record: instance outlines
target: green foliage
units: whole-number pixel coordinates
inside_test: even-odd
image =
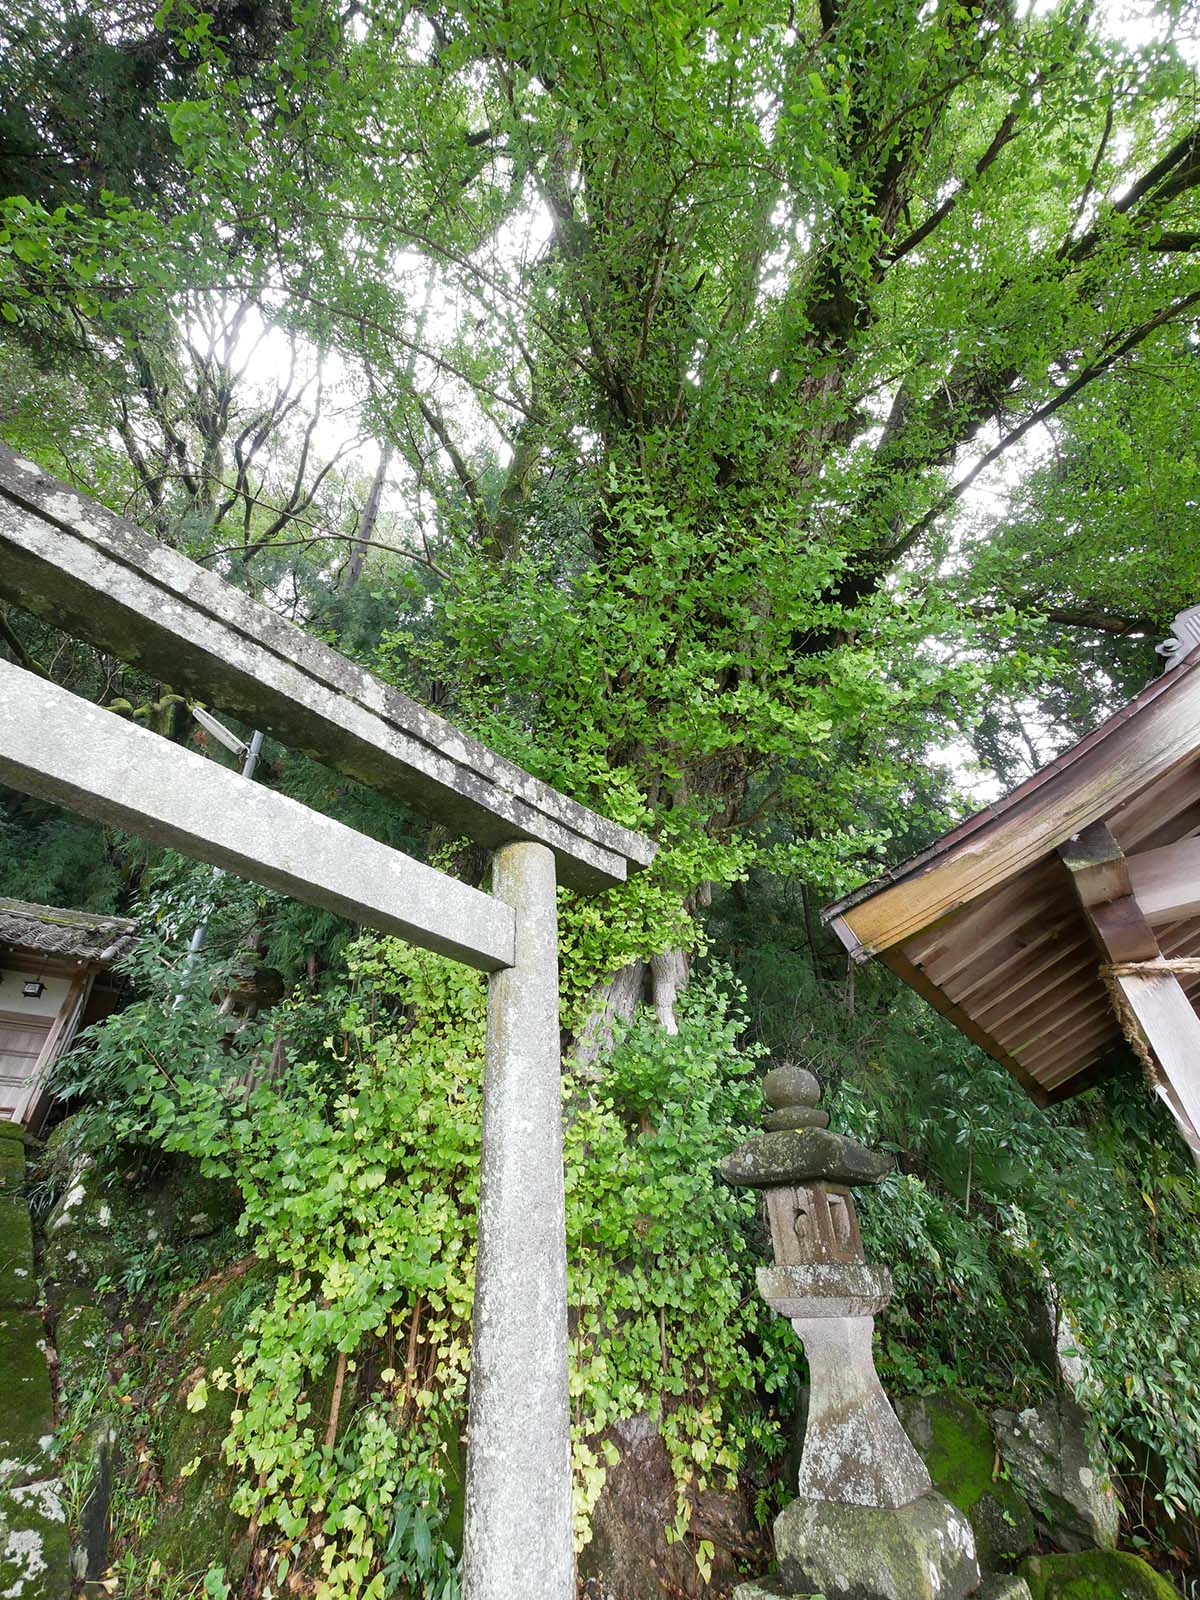
[[[238,1391],[225,1452],[241,1483],[234,1504],[270,1534],[279,1582],[293,1565],[307,1571],[326,1597],[456,1593],[456,1553],[447,1536],[468,1369],[486,986],[478,974],[387,940],[362,939],[348,953],[347,979],[318,998],[292,1000],[273,1026],[289,1042],[288,1074],[243,1092],[218,1044],[221,1022],[194,997],[175,1007],[176,973],[159,976],[157,993],[108,1021],[75,1069],[74,1089],[100,1103],[109,1129],[196,1157],[209,1174],[233,1174],[244,1193],[243,1231],[278,1274],[273,1293],[248,1309],[246,1341],[235,1363],[198,1376],[186,1403],[203,1411],[216,1388]],[[617,1452],[603,1434],[613,1420],[647,1412],[659,1419],[679,1488],[682,1527],[695,1489],[732,1482],[751,1451],[759,1459],[779,1450],[778,1430],[762,1402],[789,1389],[798,1352],[753,1292],[754,1203],[721,1183],[714,1165],[755,1111],[754,1053],[738,1046],[744,1023],[715,974],[687,991],[675,1037],[643,1015],[621,1038],[602,1084],[565,1077],[566,1149],[578,1538],[586,1540],[589,1514]],[[293,1053],[301,1040],[320,1043],[310,1060]]]
[[[906,1169],[863,1207],[867,1236],[898,1277],[882,1351],[895,1384],[961,1383],[983,1397],[1035,1385],[1010,1314],[1007,1256],[1048,1264],[1076,1311],[1113,1447],[1166,1453],[1171,1493],[1194,1503],[1194,1183],[1140,1101],[1036,1117],[1010,1084],[880,979],[833,981],[812,918],[825,890],[925,842],[962,808],[947,772],[967,738],[1007,781],[1123,696],[1152,665],[1144,638],[1194,593],[1197,193],[1194,84],[1170,2],[1120,36],[1110,8],[761,0],[576,8],[530,0],[424,11],[171,1],[154,12],[19,6],[0,58],[0,426],[7,440],[469,728],[544,779],[662,843],[654,868],[600,902],[561,897],[564,1021],[576,1031],[612,971],[670,948],[731,954],[760,1039],[822,1070],[842,1124],[895,1145]],[[369,941],[342,960],[349,928],[166,857],[147,878],[149,939],[131,974],[143,996],[65,1070],[63,1086],[102,1105],[114,1137],[189,1151],[244,1186],[247,1230],[282,1274],[233,1375],[241,1401],[228,1446],[285,1584],[299,1562],[334,1594],[454,1585],[446,1482],[460,1429],[474,1198],[481,997],[477,981]],[[568,1082],[581,1518],[603,1479],[602,1422],[641,1406],[658,1412],[681,1487],[737,1471],[776,1435],[765,1419],[798,1357],[748,1288],[756,1240],[746,1203],[713,1186],[712,1161],[751,1111],[728,1010],[701,987],[672,1039],[638,1020],[596,1080]],[[6,806],[0,845],[4,887],[38,898],[124,905],[145,863],[122,842]],[[163,709],[162,732],[181,736],[168,691],[27,619],[1,615],[4,652],[107,704]],[[263,779],[390,842],[478,877],[482,864],[308,763],[272,752]],[[249,934],[305,996],[233,1036],[208,1001]],[[184,986],[169,957],[205,918],[213,954]],[[383,446],[382,514],[366,528],[373,485],[356,456],[361,435]],[[355,1421],[325,1444],[335,1374],[344,1355]],[[702,913],[714,885],[742,898],[733,935]],[[278,1080],[259,1072],[277,1035],[290,1063]],[[767,932],[773,920],[806,933],[807,953]]]
[[[0,788],[0,883],[6,896],[49,905],[69,905],[77,909],[111,913],[122,885],[121,877],[107,849],[104,831],[100,826],[55,810],[27,802]]]

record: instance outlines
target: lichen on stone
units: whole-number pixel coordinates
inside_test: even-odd
[[[58,1481],[44,1480],[0,1491],[0,1600],[64,1600],[71,1593],[69,1540],[66,1513]]]

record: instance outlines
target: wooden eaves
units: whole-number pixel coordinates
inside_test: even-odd
[[[915,857],[824,909],[823,915],[856,961],[878,957],[1017,1077],[1038,1103],[1048,1104],[1086,1088],[1127,1036],[1101,969],[1200,957],[1200,646],[1195,646],[1092,733],[995,804],[980,811]],[[1194,1148],[1200,1140],[1200,1021],[1191,1002],[1200,990],[1200,972],[1110,973],[1148,1036],[1160,1089]]]

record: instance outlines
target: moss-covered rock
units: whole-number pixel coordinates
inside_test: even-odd
[[[991,1574],[984,1578],[972,1600],[1032,1600],[1029,1588],[1024,1579],[1017,1575],[1011,1574],[1001,1575]]]
[[[10,1135],[6,1130],[13,1126],[4,1122],[0,1127],[0,1189],[7,1193],[19,1187],[24,1181],[26,1167],[24,1143],[16,1132]]]
[[[934,1491],[908,1506],[893,1510],[796,1498],[775,1520],[774,1535],[781,1576],[793,1594],[822,1594],[829,1600],[961,1600],[977,1588],[980,1576],[969,1525],[964,1515]]]
[[[50,1447],[55,1426],[49,1374],[45,1357],[45,1330],[41,1318],[34,1312],[11,1310],[0,1313],[0,1484],[25,1484],[47,1476],[51,1469]]]
[[[229,1230],[240,1214],[241,1198],[237,1186],[225,1180],[205,1177],[196,1161],[180,1155],[147,1157],[144,1152],[97,1150],[95,1126],[74,1117],[55,1129],[39,1167],[40,1176],[55,1183],[60,1195],[43,1229],[42,1275],[48,1297],[57,1307],[79,1293],[90,1295],[108,1279],[118,1283],[133,1267],[141,1278],[165,1252],[189,1249],[195,1242]]]
[[[0,1593],[8,1600],[68,1600],[71,1593],[70,1552],[66,1513],[58,1481],[41,1481],[0,1490]]]
[[[1090,1550],[1085,1552],[1031,1557],[1019,1569],[1028,1584],[1033,1600],[1181,1600],[1175,1587],[1139,1557],[1123,1552]]]
[[[58,1315],[54,1330],[58,1361],[59,1384],[63,1403],[69,1405],[89,1383],[94,1383],[101,1372],[109,1349],[111,1332],[108,1322],[101,1310],[92,1303],[67,1304]]]
[[[207,1237],[235,1224],[242,1211],[241,1192],[232,1180],[205,1176],[196,1161],[177,1155],[157,1175],[157,1182],[149,1199],[148,1226],[150,1233],[168,1243],[177,1244]]]
[[[978,1407],[956,1391],[942,1390],[926,1396],[898,1401],[896,1409],[908,1435],[924,1461],[936,1488],[966,1515],[973,1529],[980,1566],[986,1570],[1010,1566],[1033,1547],[1035,1540],[1034,1518],[1022,1495],[1008,1479],[994,1476],[996,1451],[988,1421]]]
[[[33,1238],[30,1214],[24,1197],[0,1197],[0,1307],[28,1307],[33,1304],[36,1293]]]
[[[231,1508],[234,1479],[223,1461],[222,1450],[236,1396],[231,1384],[222,1390],[215,1374],[231,1368],[239,1342],[230,1339],[211,1345],[204,1362],[188,1370],[176,1387],[166,1417],[162,1476],[163,1500],[158,1515],[145,1540],[145,1552],[157,1558],[166,1572],[175,1576],[201,1575],[213,1564],[223,1565],[227,1579],[234,1588],[244,1573],[249,1557],[248,1522]]]
[[[43,1281],[53,1302],[60,1303],[76,1290],[94,1291],[97,1285],[120,1274],[126,1258],[117,1236],[118,1217],[126,1198],[117,1185],[110,1185],[91,1157],[80,1157],[70,1169],[67,1185],[46,1222],[43,1256]]]

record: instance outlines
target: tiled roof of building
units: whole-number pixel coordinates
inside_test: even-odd
[[[0,897],[0,943],[47,955],[98,963],[111,963],[132,949],[138,930],[136,922],[125,918],[41,905]]]

